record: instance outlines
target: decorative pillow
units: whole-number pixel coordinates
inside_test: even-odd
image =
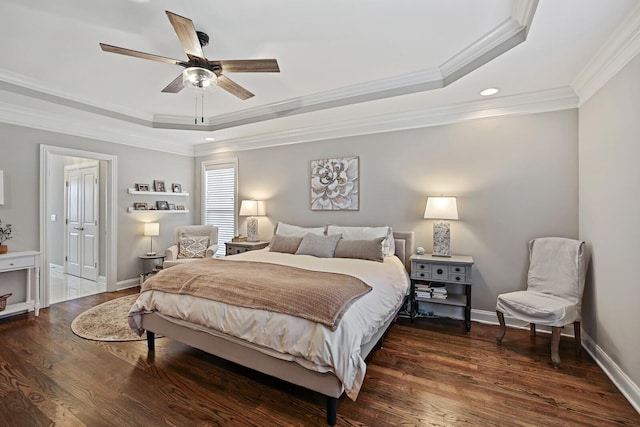
[[[334,255],[337,243],[343,237],[339,234],[335,234],[331,236],[324,236],[311,233],[304,234],[304,236],[295,254],[306,255],[310,255],[323,258],[332,258]]]
[[[285,236],[292,236],[303,237],[307,233],[311,233],[319,235],[325,235],[325,227],[304,227],[293,225],[287,224],[282,222],[278,222],[275,229],[274,234],[279,234]]]
[[[395,254],[395,241],[393,237],[392,229],[388,226],[372,227],[344,226],[328,225],[327,230],[327,235],[338,234],[342,234],[343,238],[347,240],[368,240],[375,239],[379,237],[383,237],[382,245],[382,249],[384,256],[391,256]]]
[[[286,253],[295,254],[301,243],[303,237],[293,236],[288,236],[277,234],[275,234],[270,244],[270,251]]]
[[[382,247],[383,236],[378,238],[369,240],[349,240],[343,239],[339,240],[335,250],[334,258],[351,258],[383,262],[384,258]]]
[[[204,258],[209,244],[209,236],[184,236],[179,238],[179,250],[177,258],[179,259],[192,258]]]

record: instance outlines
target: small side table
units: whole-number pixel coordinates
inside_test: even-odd
[[[268,246],[270,242],[266,241],[250,242],[245,241],[243,242],[225,242],[226,252],[225,252],[227,256],[237,254],[254,250],[262,249]]]
[[[163,262],[165,258],[165,255],[142,255],[138,257],[142,260],[142,273],[140,276],[140,284],[142,284],[147,278],[163,268]],[[160,261],[158,264],[158,259]]]

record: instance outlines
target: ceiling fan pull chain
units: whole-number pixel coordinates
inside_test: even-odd
[[[201,122],[203,125],[204,121],[204,117],[203,119],[204,113],[204,89],[202,92],[201,110],[202,113],[201,118]]]
[[[194,124],[198,125],[197,124],[197,95],[196,93],[195,100],[195,105],[194,120]]]

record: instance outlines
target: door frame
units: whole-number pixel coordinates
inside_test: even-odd
[[[105,161],[106,165],[106,204],[105,235],[106,259],[105,271],[108,293],[117,290],[117,156],[108,154],[40,144],[40,151],[40,236],[41,270],[47,274],[41,274],[40,291],[42,307],[48,307],[50,298],[49,268],[50,258],[48,253],[50,228],[48,218],[49,206],[48,199],[51,183],[49,179],[51,166],[51,155],[78,157],[94,160]]]
[[[64,165],[64,178],[65,182],[64,201],[64,215],[65,225],[64,223],[65,235],[63,245],[63,250],[65,258],[64,265],[64,273],[68,275],[68,261],[65,260],[68,255],[69,246],[68,229],[69,225],[67,222],[69,215],[68,196],[69,198],[69,187],[67,184],[69,172],[75,170],[95,167],[97,172],[96,175],[99,181],[100,171],[99,161],[95,160],[92,160],[87,162]],[[101,237],[99,231],[99,225],[96,232],[96,245],[98,249],[100,246]],[[100,264],[100,258],[98,255],[97,260],[97,266],[98,272],[96,272],[96,282],[98,281]],[[94,196],[100,198],[99,187],[100,189],[100,182],[98,182],[98,193]],[[80,277],[84,279],[81,271]],[[99,200],[96,204],[99,206]],[[97,252],[95,249],[94,252],[98,253],[99,248]]]

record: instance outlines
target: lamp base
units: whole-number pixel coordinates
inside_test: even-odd
[[[451,257],[450,248],[450,223],[443,221],[436,221],[433,225],[433,251],[432,256],[441,257]]]
[[[258,230],[258,222],[257,218],[253,217],[249,217],[247,221],[247,241],[250,242],[255,242],[259,241]]]

